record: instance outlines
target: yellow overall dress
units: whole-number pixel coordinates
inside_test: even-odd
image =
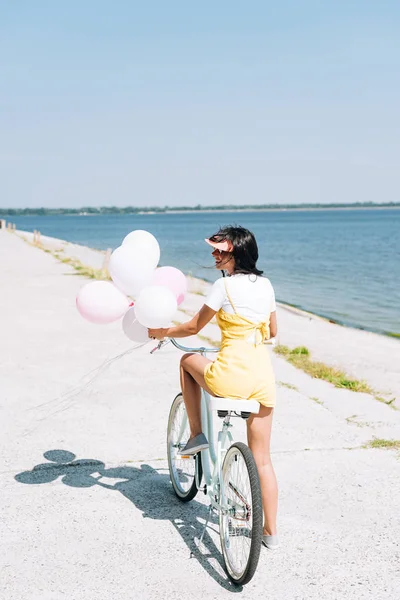
[[[222,334],[221,349],[215,361],[207,365],[204,372],[205,382],[215,396],[231,398],[256,400],[266,407],[274,407],[276,399],[275,388],[275,380],[268,350],[263,343],[270,335],[269,322],[263,322],[255,323],[237,313],[225,283],[228,298],[235,314],[226,313],[222,308],[217,312],[216,318]]]

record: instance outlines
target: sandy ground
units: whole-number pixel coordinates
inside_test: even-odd
[[[113,363],[91,382],[91,372],[105,361],[131,347],[122,332],[120,323],[100,327],[84,322],[75,309],[75,295],[85,281],[68,266],[10,233],[0,230],[1,281],[0,410],[1,493],[0,536],[1,600],[61,599],[78,600],[190,598],[223,598],[239,591],[243,598],[268,597],[272,599],[396,599],[400,585],[399,454],[394,451],[363,447],[374,438],[400,439],[400,413],[369,396],[335,388],[326,382],[314,380],[272,353],[278,385],[278,397],[272,446],[280,488],[280,550],[272,553],[264,549],[255,578],[243,589],[232,588],[223,571],[215,521],[206,538],[206,551],[197,550],[193,538],[200,534],[206,513],[206,497],[199,494],[190,505],[182,505],[173,495],[169,481],[165,452],[166,421],[170,404],[178,389],[179,352],[170,346],[150,356],[151,343]],[[358,375],[363,367],[375,387],[396,393],[396,340],[335,326],[316,318],[300,315],[279,307],[281,343],[308,345],[316,356],[343,365]],[[190,293],[183,307],[190,314],[203,299],[199,293]],[[235,436],[243,440],[244,422],[236,421]],[[215,326],[210,325],[207,335],[215,337]],[[73,245],[65,245],[67,255]]]

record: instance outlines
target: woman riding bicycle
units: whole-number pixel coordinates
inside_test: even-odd
[[[273,411],[275,404],[275,381],[268,351],[263,342],[277,334],[276,308],[274,291],[270,282],[255,265],[258,259],[258,248],[254,235],[243,227],[225,227],[204,241],[212,246],[216,268],[229,275],[215,282],[202,308],[191,320],[178,326],[164,329],[149,329],[149,336],[158,339],[167,337],[181,338],[197,334],[215,315],[222,334],[221,350],[214,362],[203,356],[193,353],[185,354],[181,360],[181,386],[191,432],[190,439],[180,454],[187,455],[194,454],[208,447],[208,442],[201,429],[201,397],[200,386],[213,396],[257,400],[260,404],[259,414],[251,414],[247,421],[248,444],[252,452],[258,469],[262,493],[264,517],[263,543],[270,549],[277,549],[276,521],[278,498],[277,482],[270,455],[270,442]]]

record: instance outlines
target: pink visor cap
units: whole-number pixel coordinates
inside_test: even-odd
[[[229,241],[215,242],[209,240],[211,239],[206,238],[205,241],[207,243],[213,247],[220,251],[228,252],[232,252],[233,248],[233,244]]]

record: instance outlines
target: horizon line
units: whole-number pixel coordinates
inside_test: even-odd
[[[70,207],[47,207],[43,206],[31,207],[18,207],[14,208],[8,207],[0,208],[0,213],[4,215],[12,215],[16,213],[34,214],[39,212],[46,213],[53,213],[57,212],[70,213],[90,213],[94,214],[98,213],[115,212],[113,213],[128,212],[136,213],[141,212],[157,212],[161,213],[165,212],[184,211],[207,211],[250,210],[270,210],[311,208],[320,209],[339,208],[400,207],[400,202],[371,202],[333,203],[310,203],[288,204],[236,204],[200,205],[202,204],[173,206],[168,205],[158,206],[135,206],[131,205],[119,206],[112,205],[92,206]]]

